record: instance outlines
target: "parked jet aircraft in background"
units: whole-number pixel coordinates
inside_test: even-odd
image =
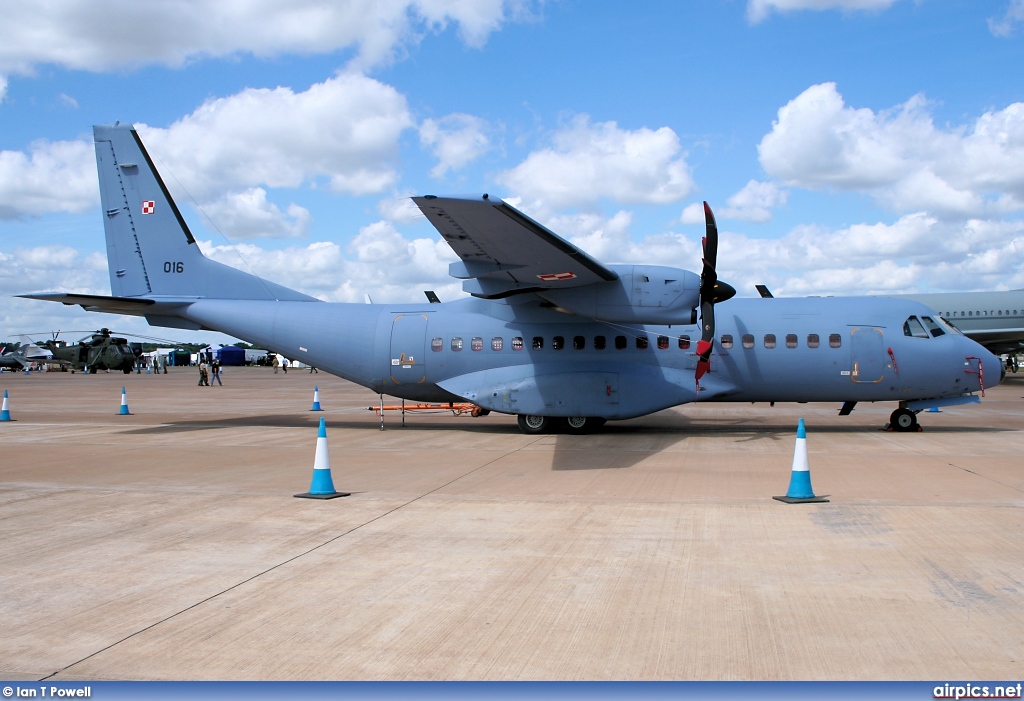
[[[20,370],[35,363],[49,363],[53,361],[51,352],[40,347],[34,343],[26,336],[21,336],[22,341],[17,349],[8,353],[5,348],[0,348],[0,367],[11,370]]]
[[[922,408],[978,402],[977,392],[1001,381],[999,360],[915,301],[878,298],[733,299],[734,289],[716,279],[717,227],[706,204],[707,231],[702,274],[662,266],[602,264],[500,199],[417,197],[413,200],[460,258],[449,270],[472,296],[447,303],[381,304],[329,304],[204,258],[136,132],[130,125],[94,126],[112,296],[52,293],[23,296],[80,305],[87,310],[143,316],[154,326],[221,331],[317,367],[384,394],[422,401],[468,401],[488,410],[516,415],[524,432],[589,430],[607,420],[631,418],[695,401],[842,401],[845,414],[859,401],[898,401],[890,422],[896,430],[914,430]]]

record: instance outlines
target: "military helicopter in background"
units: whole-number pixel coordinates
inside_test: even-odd
[[[126,374],[132,373],[138,357],[125,337],[114,337],[108,328],[102,328],[96,332],[89,335],[72,344],[57,340],[56,335],[51,340],[39,342],[39,346],[51,352],[53,357],[43,362],[59,364],[70,367],[72,372],[79,370],[90,372],[102,370],[120,370]]]

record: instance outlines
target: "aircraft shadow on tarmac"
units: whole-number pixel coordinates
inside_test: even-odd
[[[738,443],[766,440],[782,444],[795,438],[795,427],[789,423],[752,425],[747,419],[693,419],[689,417],[676,415],[659,419],[646,418],[643,423],[608,424],[595,434],[580,436],[556,434],[551,470],[556,471],[569,471],[631,468],[649,457],[693,438],[702,437],[723,439]],[[154,435],[243,428],[315,428],[318,417],[286,414],[228,417],[199,421],[191,420],[129,430],[127,435]],[[387,431],[458,431],[464,433],[478,433],[520,435],[516,424],[510,421],[507,425],[493,422],[472,424],[471,419],[463,423],[437,422],[415,417],[402,426],[395,422],[386,423]],[[879,427],[860,424],[844,425],[814,425],[809,428],[809,434],[861,434],[879,431]],[[1011,430],[995,427],[926,426],[923,433],[997,433]],[[327,419],[326,425],[329,430],[348,429],[379,431],[379,423],[354,420]],[[617,443],[612,450],[604,445],[610,441]]]

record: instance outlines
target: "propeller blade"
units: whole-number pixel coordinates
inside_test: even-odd
[[[716,267],[717,261],[718,237],[717,225],[710,206],[705,200],[704,206],[706,225],[706,234],[703,240],[703,266],[700,289],[701,323],[702,327],[701,338],[697,345],[698,360],[695,375],[697,381],[710,370],[710,356],[713,350],[715,331],[714,306],[720,293],[727,293],[726,287],[735,295],[735,290],[727,285],[718,283]]]

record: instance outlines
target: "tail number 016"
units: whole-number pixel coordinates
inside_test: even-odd
[[[180,262],[168,262],[163,263],[163,269],[165,273],[184,273],[184,263],[179,261]]]

